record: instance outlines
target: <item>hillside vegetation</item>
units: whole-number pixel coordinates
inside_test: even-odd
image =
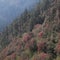
[[[12,24],[7,27],[6,28],[1,34],[0,32],[0,52],[1,50],[0,55],[0,60],[60,60],[60,0],[42,0],[44,1],[40,3],[40,2],[35,6],[36,7],[31,10],[32,11],[25,10],[23,14],[21,14],[21,16],[14,21],[13,22]]]

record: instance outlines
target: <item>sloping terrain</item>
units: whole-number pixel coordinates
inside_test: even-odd
[[[20,16],[13,21],[10,25],[5,28],[7,29],[4,29],[3,33],[2,31],[0,38],[1,36],[0,41],[1,49],[0,50],[6,47],[11,41],[13,37],[20,36],[21,37],[24,32],[28,32],[32,31],[33,28],[35,24],[39,24],[37,23],[42,24],[44,21],[44,16],[40,15],[42,16],[39,16],[41,12],[40,11],[40,3],[38,3],[36,7],[30,11],[27,10],[27,9],[20,15],[22,16]]]
[[[9,44],[4,47],[4,50],[3,48],[0,54],[0,60],[60,60],[60,0],[47,0],[45,1],[45,5],[44,5],[40,8],[38,7],[42,6],[38,4],[37,6],[37,10],[33,10],[36,11],[33,13],[35,14],[31,16],[30,13],[27,17],[27,11],[25,15],[25,11],[23,15],[21,15],[23,16],[19,18],[21,19],[20,21],[18,17],[18,21],[16,21],[11,24],[14,24],[10,26],[13,26],[5,31],[6,33],[3,32],[3,34],[0,34],[2,36],[4,34],[8,35],[7,34],[7,32],[9,32],[8,36],[9,37],[5,36],[7,40],[5,41],[9,41]],[[21,27],[19,28],[23,30],[20,30],[17,28]],[[11,29],[13,28],[13,32],[10,31],[12,31]],[[29,12],[31,13],[34,11]],[[5,45],[3,44],[2,44],[3,46]],[[49,5],[48,3],[49,1]],[[28,17],[29,16],[31,17]]]

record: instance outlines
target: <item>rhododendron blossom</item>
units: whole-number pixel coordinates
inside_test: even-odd
[[[36,40],[32,39],[31,38],[30,45],[34,46],[32,45],[36,42],[34,41]]]
[[[44,48],[45,44],[45,42],[39,42],[37,43],[38,51],[40,51]]]
[[[48,60],[50,56],[50,55],[46,53],[42,53],[39,55],[40,59],[41,60]]]
[[[40,37],[40,39],[43,35],[43,31],[42,31],[38,33],[38,37]]]
[[[26,42],[32,37],[30,35],[26,33],[23,37],[23,41]]]
[[[34,49],[35,46],[36,48],[35,44],[35,40],[33,39],[31,39],[27,44],[26,42],[25,48],[30,49]]]
[[[55,50],[57,53],[60,53],[60,42],[59,42],[56,47]]]

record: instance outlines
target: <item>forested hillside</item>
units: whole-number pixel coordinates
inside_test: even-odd
[[[40,8],[41,10],[40,5],[41,5],[40,2],[37,4],[36,5],[33,9],[28,11],[27,9],[20,15],[22,16],[20,16],[13,21],[10,25],[5,28],[1,35],[2,38],[0,39],[1,41],[1,43],[0,43],[3,47],[3,49],[5,45],[9,44],[9,43],[12,39],[8,37],[12,37],[13,38],[15,36],[20,36],[21,37],[24,32],[28,32],[32,31],[33,28],[35,24],[42,24],[44,21],[44,17],[42,13],[41,11],[40,13]],[[41,12],[41,16],[40,14]],[[3,42],[2,43],[2,41],[3,41]]]
[[[60,60],[60,0],[42,0],[42,1],[35,5],[35,7],[31,10],[28,11],[27,8],[20,17],[16,18],[16,20],[14,21],[8,26],[6,28],[1,34],[0,32],[0,60]]]

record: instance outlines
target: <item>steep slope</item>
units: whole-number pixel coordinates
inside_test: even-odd
[[[14,23],[10,23],[12,24],[7,27],[6,28],[2,33],[1,36],[0,40],[1,42],[0,43],[3,48],[7,46],[10,42],[14,36],[20,36],[21,37],[24,32],[27,32],[32,31],[34,25],[40,23],[41,25],[44,21],[44,16],[39,16],[41,12],[40,11],[40,6],[39,8],[40,4],[39,3],[36,7],[35,9],[34,7],[34,11],[32,8],[32,11],[28,11],[27,8],[22,15],[21,13],[21,16],[17,18],[17,19],[12,22]],[[35,22],[34,23],[34,21],[35,21]]]
[[[18,33],[16,36],[15,34],[12,36],[11,43],[8,46],[7,45],[5,49],[3,49],[3,51],[0,53],[0,60],[60,60],[60,1],[59,0],[49,0],[51,3],[49,4],[49,7],[46,8],[46,9],[43,9],[43,12],[41,12],[41,14],[39,13],[39,15],[37,15],[37,17],[35,16],[36,20],[33,19],[33,20],[30,20],[30,21],[26,20],[22,22],[22,27],[21,28],[24,30],[24,29],[28,29],[28,30],[25,31],[24,34],[23,33],[21,33],[22,35],[21,37],[19,36],[20,33],[19,33],[19,31],[17,31]],[[31,22],[31,24],[33,24],[32,26],[34,26],[34,27],[30,27],[30,28],[33,28],[30,30],[28,28],[26,28],[27,26],[26,24],[28,24],[30,21],[33,21],[33,23]],[[38,18],[38,16],[42,17],[39,20],[37,19]],[[41,24],[42,18],[44,22],[43,22],[43,24]],[[18,27],[17,25],[13,26],[14,29],[16,26]],[[25,25],[25,28],[24,29],[22,28]],[[42,11],[42,8],[39,10]],[[30,24],[28,27],[31,26]],[[46,0],[46,3],[48,0]],[[15,23],[15,24],[18,24],[18,23]],[[16,30],[17,28],[13,30]],[[9,37],[11,37],[10,35]],[[29,19],[32,17],[29,18]],[[25,18],[23,19],[24,20]],[[40,24],[39,21],[40,21]],[[35,23],[35,22],[37,22]],[[40,6],[40,5],[39,5]],[[45,6],[45,5],[44,6]],[[38,11],[37,11],[38,12]],[[34,13],[35,13],[35,12]],[[25,15],[26,16],[26,15]],[[24,23],[25,23],[25,24]],[[34,24],[33,23],[34,23]],[[24,24],[24,25],[23,24]],[[20,25],[19,25],[20,26]],[[9,30],[8,30],[9,31]],[[10,34],[10,33],[9,33]]]

